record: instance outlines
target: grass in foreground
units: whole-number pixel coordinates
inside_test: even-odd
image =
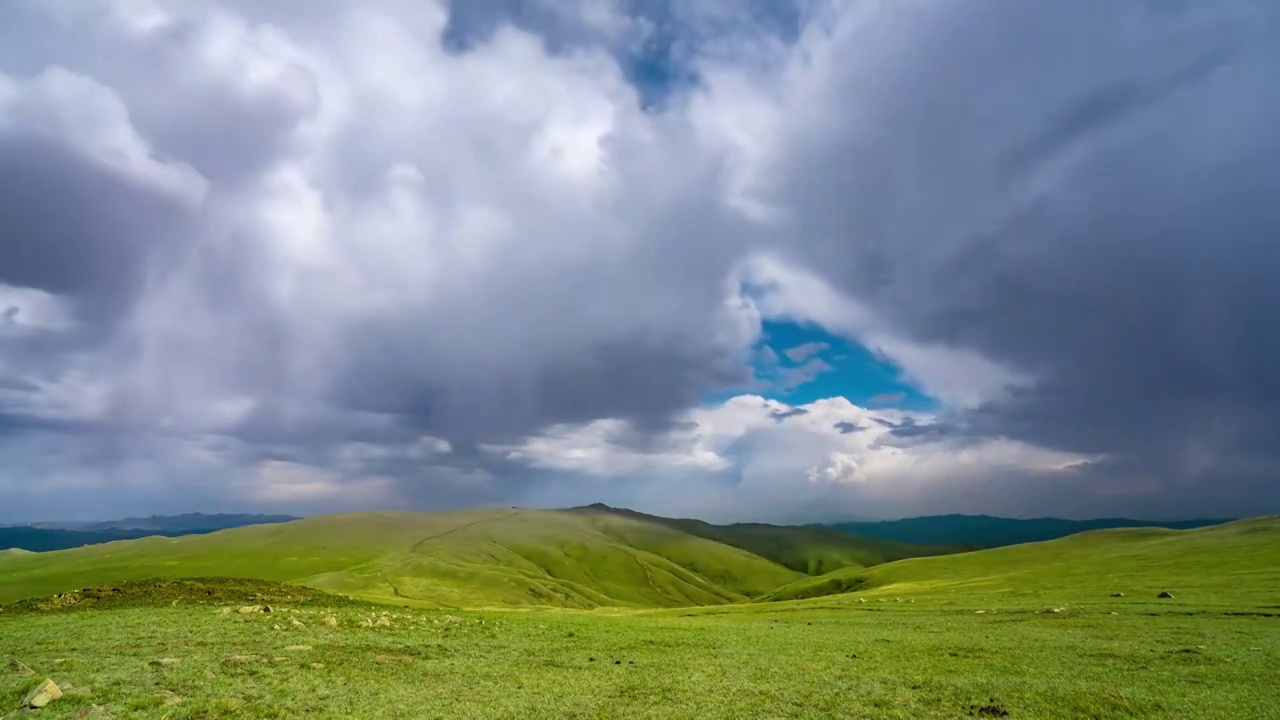
[[[0,613],[0,661],[19,659],[38,672],[33,676],[0,673],[0,717],[16,717],[24,693],[48,676],[70,691],[41,712],[39,717],[73,717],[227,718],[692,718],[796,717],[801,718],[1244,718],[1275,717],[1280,700],[1280,618],[1126,599],[1053,614],[1011,604],[982,613],[930,601],[813,608],[800,603],[696,611],[565,610],[460,612],[365,605],[279,586],[199,581],[191,587],[142,585],[104,601],[6,606]],[[238,613],[239,604],[288,599],[271,613]],[[361,626],[386,614],[388,626]]]

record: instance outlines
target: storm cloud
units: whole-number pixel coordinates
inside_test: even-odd
[[[1220,516],[1279,510],[1280,332],[1270,314],[1280,305],[1280,133],[1280,12],[1263,0],[1192,3],[1101,0],[1072,3],[820,2],[611,3],[322,1],[303,17],[285,3],[232,0],[20,1],[0,7],[0,508],[0,520],[40,520],[56,497],[60,516],[208,509],[295,510],[605,502],[724,519],[813,519],[955,511]],[[852,406],[841,398],[798,406],[751,396],[763,321],[808,323],[868,347],[939,404],[928,412]],[[811,346],[775,349],[809,362],[782,385],[809,384],[836,372]]]

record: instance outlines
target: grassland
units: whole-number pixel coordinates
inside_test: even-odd
[[[0,661],[22,660],[35,675],[0,674],[0,715],[17,710],[25,692],[47,676],[73,690],[40,713],[53,718],[107,711],[117,717],[654,718],[796,717],[801,718],[1280,718],[1280,520],[1248,521],[1191,531],[1105,531],[1044,543],[938,557],[914,558],[810,578],[749,552],[771,568],[768,581],[746,577],[758,565],[732,553],[733,572],[701,580],[723,590],[732,582],[745,590],[776,581],[797,597],[801,586],[848,580],[856,592],[773,602],[747,599],[663,607],[671,596],[634,588],[592,592],[626,596],[591,610],[507,604],[505,609],[444,610],[393,597],[398,605],[364,603],[299,586],[228,580],[117,585],[115,590],[32,600],[0,608]],[[606,535],[621,548],[690,563],[688,539],[608,521]],[[540,541],[548,557],[565,532],[542,521],[516,531],[495,520],[483,536],[509,543],[521,537],[521,559]],[[24,593],[64,576],[69,558],[50,557],[51,576],[24,566],[21,576],[4,574],[26,555],[4,559],[0,576],[26,583]],[[457,597],[472,607],[499,605],[508,594],[480,584],[467,599],[460,584]],[[152,553],[151,563],[177,557],[176,574],[194,575],[181,559],[213,556],[209,547],[201,555]],[[445,517],[447,537],[485,528]],[[354,536],[346,552],[387,545],[372,532],[364,545]],[[240,614],[239,605],[267,605],[275,612]],[[383,536],[403,525],[386,515]],[[370,549],[379,568],[391,561]],[[662,542],[679,537],[679,553]]]
[[[675,521],[605,508],[584,508],[568,511],[502,509],[435,514],[407,513],[367,513],[331,516],[175,538],[156,537],[47,553],[0,556],[0,603],[75,589],[150,577],[230,576],[297,583],[354,596],[441,607],[529,605],[589,608],[604,606],[657,607],[721,604],[757,597],[806,576],[795,568],[819,570],[865,565],[932,551],[827,530],[765,526],[713,526],[693,521]]]

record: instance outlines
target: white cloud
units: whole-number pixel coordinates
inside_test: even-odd
[[[794,406],[752,395],[741,395],[717,405],[687,411],[670,431],[637,445],[634,429],[621,420],[599,420],[576,426],[558,426],[512,447],[491,447],[487,450],[533,467],[628,483],[644,483],[656,478],[681,478],[675,485],[695,497],[699,485],[715,487],[726,473],[738,478],[731,491],[719,494],[716,501],[728,508],[751,508],[751,513],[778,516],[808,500],[826,496],[832,504],[831,510],[848,512],[857,502],[852,496],[841,499],[841,487],[857,486],[863,500],[868,496],[892,497],[902,492],[948,491],[974,478],[1021,474],[1027,476],[1061,474],[1096,459],[1037,447],[1007,438],[977,439],[942,435],[935,437],[896,436],[891,426],[917,428],[941,421],[935,415],[894,410],[875,410],[859,407],[840,397]],[[683,508],[681,495],[666,499],[667,504]]]

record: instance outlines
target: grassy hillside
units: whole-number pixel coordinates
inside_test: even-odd
[[[726,603],[757,596],[800,577],[799,573],[746,551],[638,518],[539,510],[480,510],[447,514],[369,513],[312,518],[283,524],[251,526],[202,535],[173,538],[156,537],[48,553],[0,556],[0,602],[147,577],[232,576],[299,583],[326,590],[372,598],[418,601],[438,606],[535,604],[587,608],[601,605],[666,606]]]
[[[977,515],[948,515],[920,517],[887,521],[838,523],[831,525],[833,529],[861,536],[893,540],[909,544],[966,547],[972,549],[996,547],[1055,539],[1091,530],[1148,527],[1159,527],[1171,529],[1191,529],[1230,522],[1225,519],[1207,519],[1163,522],[1115,518],[1072,520],[1056,518],[1016,519]]]
[[[905,558],[945,554],[955,552],[957,548],[911,545],[891,540],[858,536],[821,526],[781,526],[753,523],[714,525],[699,520],[663,518],[597,504],[570,510],[574,512],[600,517],[612,515],[637,519],[645,522],[665,525],[688,534],[740,548],[807,575],[818,575],[848,567],[868,567]]]
[[[847,568],[818,577],[801,579],[766,596],[766,600],[790,600],[853,592],[875,599],[891,596],[914,597],[939,597],[950,602],[1095,600],[1106,599],[1113,593],[1124,593],[1127,598],[1153,599],[1161,590],[1174,593],[1175,600],[1205,605],[1242,602],[1280,607],[1280,518],[1261,518],[1190,530],[1174,530],[1154,528],[1094,531],[1056,540],[939,557],[911,559],[866,569]],[[855,597],[843,596],[842,601],[854,601]]]
[[[810,573],[854,565],[858,567],[934,551],[880,540],[865,540],[821,528],[756,525],[715,526],[693,520],[671,520],[600,506],[565,511],[485,510],[443,514],[367,513],[312,518],[289,523],[243,527],[202,536],[153,537],[34,556],[0,556],[0,573],[13,580],[0,587],[0,602],[147,577],[231,576],[290,582],[361,597],[415,601],[439,606],[538,605],[587,608],[605,605],[659,607],[719,604],[757,597]]]

